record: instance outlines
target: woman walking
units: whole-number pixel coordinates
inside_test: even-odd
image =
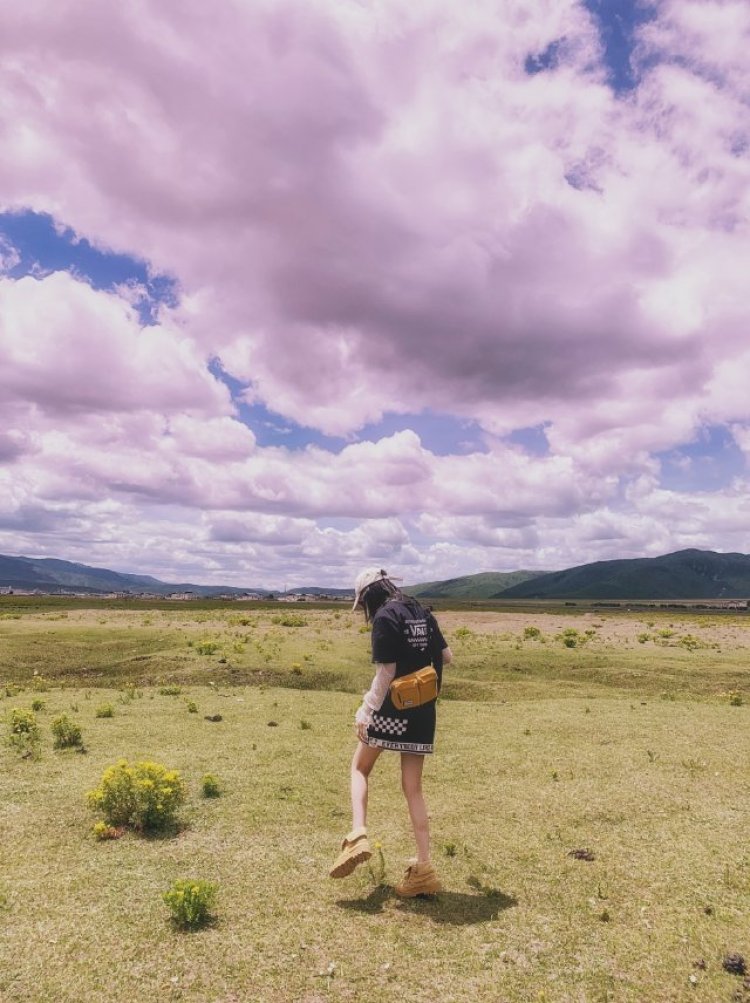
[[[383,569],[367,568],[356,578],[353,610],[363,608],[366,622],[372,623],[372,657],[376,670],[371,686],[355,716],[355,730],[358,740],[351,766],[352,829],[343,841],[341,851],[329,873],[332,878],[345,877],[372,855],[366,827],[369,776],[383,749],[400,752],[402,789],[406,799],[417,848],[416,861],[409,866],[403,879],[396,887],[397,894],[406,897],[440,892],[441,886],[430,858],[429,820],[421,784],[424,756],[433,752],[436,713],[435,696],[441,684],[443,665],[452,661],[452,654],[433,615],[412,598],[402,594]],[[405,699],[392,691],[392,684],[408,676],[407,685],[413,681],[413,673],[430,665],[434,667],[437,685],[426,702],[414,706],[413,693]]]

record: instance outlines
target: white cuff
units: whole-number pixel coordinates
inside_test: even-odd
[[[357,711],[355,715],[355,720],[356,724],[362,724],[368,726],[372,723],[372,718],[373,712],[363,703]]]

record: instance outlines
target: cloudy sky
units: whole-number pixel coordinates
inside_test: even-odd
[[[563,567],[613,557],[654,556],[684,547],[750,552],[750,353],[748,292],[750,180],[750,5],[744,0],[318,0],[27,0],[0,8],[0,553],[58,557],[176,580],[252,585],[348,584],[361,565],[381,564],[412,582],[486,570]]]

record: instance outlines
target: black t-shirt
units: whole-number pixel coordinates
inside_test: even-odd
[[[401,599],[388,600],[374,615],[372,623],[372,661],[385,664],[396,663],[396,679],[431,664],[436,668],[440,684],[442,677],[442,652],[446,644],[435,617],[414,599],[408,596]]]

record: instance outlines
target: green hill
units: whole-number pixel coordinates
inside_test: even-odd
[[[626,559],[597,562],[547,574],[494,593],[493,598],[574,599],[693,599],[746,598],[750,596],[750,556],[736,553],[725,554],[689,549],[655,558]]]
[[[406,593],[417,598],[472,599],[488,599],[502,590],[548,574],[543,571],[530,571],[520,570],[512,572],[486,572],[440,581],[423,583],[403,588]]]
[[[157,595],[167,595],[173,592],[191,591],[203,597],[225,594],[242,594],[244,589],[221,586],[202,586],[184,583],[174,584],[166,583],[150,576],[133,575],[56,559],[0,555],[0,586],[8,586],[18,589],[52,592],[69,591],[99,593],[115,592],[146,593]],[[268,591],[264,589],[248,589],[247,591]]]

